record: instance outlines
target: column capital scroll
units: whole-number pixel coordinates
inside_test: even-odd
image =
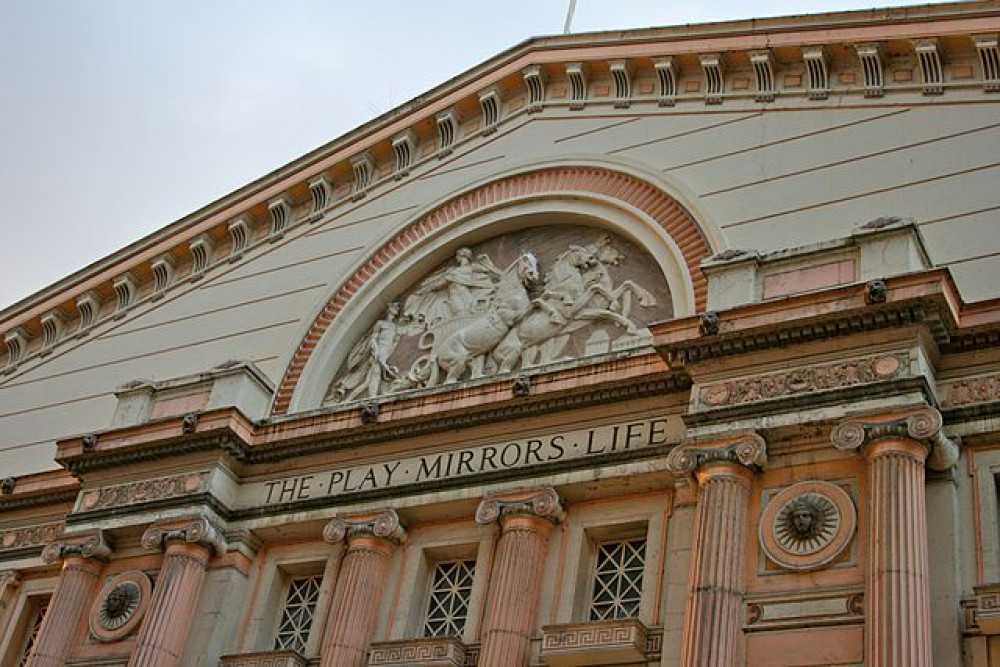
[[[43,562],[51,565],[71,556],[75,556],[106,562],[111,558],[112,548],[103,530],[96,530],[90,532],[73,535],[65,535],[44,547],[41,556]]]
[[[477,523],[485,525],[497,522],[502,516],[515,515],[529,515],[547,519],[554,523],[562,519],[563,511],[559,497],[555,490],[551,486],[539,489],[533,489],[487,495],[480,503],[477,509],[475,517]]]
[[[160,549],[165,547],[168,542],[175,541],[180,541],[201,546],[216,555],[226,554],[227,548],[227,543],[220,530],[204,516],[193,519],[183,519],[160,522],[154,524],[147,528],[142,537],[141,542],[143,547],[149,549]]]
[[[690,475],[703,466],[713,463],[738,463],[748,468],[760,468],[767,464],[767,448],[765,439],[752,430],[722,438],[718,442],[699,441],[690,441],[679,445],[670,451],[666,460],[667,468],[676,475]]]
[[[323,531],[324,540],[329,543],[334,544],[344,541],[356,536],[371,536],[384,539],[394,544],[400,544],[405,540],[406,534],[405,529],[401,524],[397,512],[390,508],[372,512],[337,515],[326,524]]]
[[[941,471],[950,469],[958,460],[960,445],[958,438],[949,437],[944,432],[942,415],[937,409],[930,406],[922,406],[894,419],[886,420],[851,418],[840,422],[831,430],[831,441],[837,449],[845,451],[859,450],[878,441],[894,439],[903,439],[916,442],[924,446],[928,453],[926,464],[931,469]]]

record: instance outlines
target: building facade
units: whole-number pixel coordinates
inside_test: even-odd
[[[1000,189],[996,188],[1000,134],[1000,7],[992,1],[533,39],[0,313],[0,649],[0,666],[115,665],[333,666],[702,665],[1000,665],[1000,537],[997,490],[1000,471]]]

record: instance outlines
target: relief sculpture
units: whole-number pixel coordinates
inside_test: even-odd
[[[394,300],[352,348],[327,393],[326,403],[347,402],[515,371],[576,358],[637,347],[650,342],[647,323],[672,316],[668,287],[650,255],[625,239],[582,226],[560,226],[556,228],[535,228],[498,237],[474,247],[460,247],[451,259],[418,282],[413,289]]]

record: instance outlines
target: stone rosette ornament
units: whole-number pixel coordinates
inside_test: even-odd
[[[857,517],[855,506],[848,493],[838,485],[822,481],[810,481],[796,484],[775,494],[763,510],[759,524],[759,539],[761,547],[770,560],[785,569],[800,571],[817,569],[828,565],[848,547],[856,531]]]
[[[89,623],[91,635],[99,641],[106,643],[119,641],[137,629],[149,605],[152,587],[149,577],[144,572],[133,571],[120,574],[107,581],[98,595],[90,613]]]

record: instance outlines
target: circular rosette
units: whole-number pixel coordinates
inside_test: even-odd
[[[781,567],[797,571],[817,569],[828,564],[840,555],[850,543],[856,530],[857,520],[854,504],[847,492],[839,486],[824,481],[813,481],[796,484],[777,493],[764,508],[759,523],[759,541],[768,558]]]
[[[105,642],[119,641],[134,631],[140,623],[150,602],[152,585],[149,578],[144,572],[133,571],[120,574],[107,581],[99,593],[91,610],[89,621],[90,632],[98,641]]]

